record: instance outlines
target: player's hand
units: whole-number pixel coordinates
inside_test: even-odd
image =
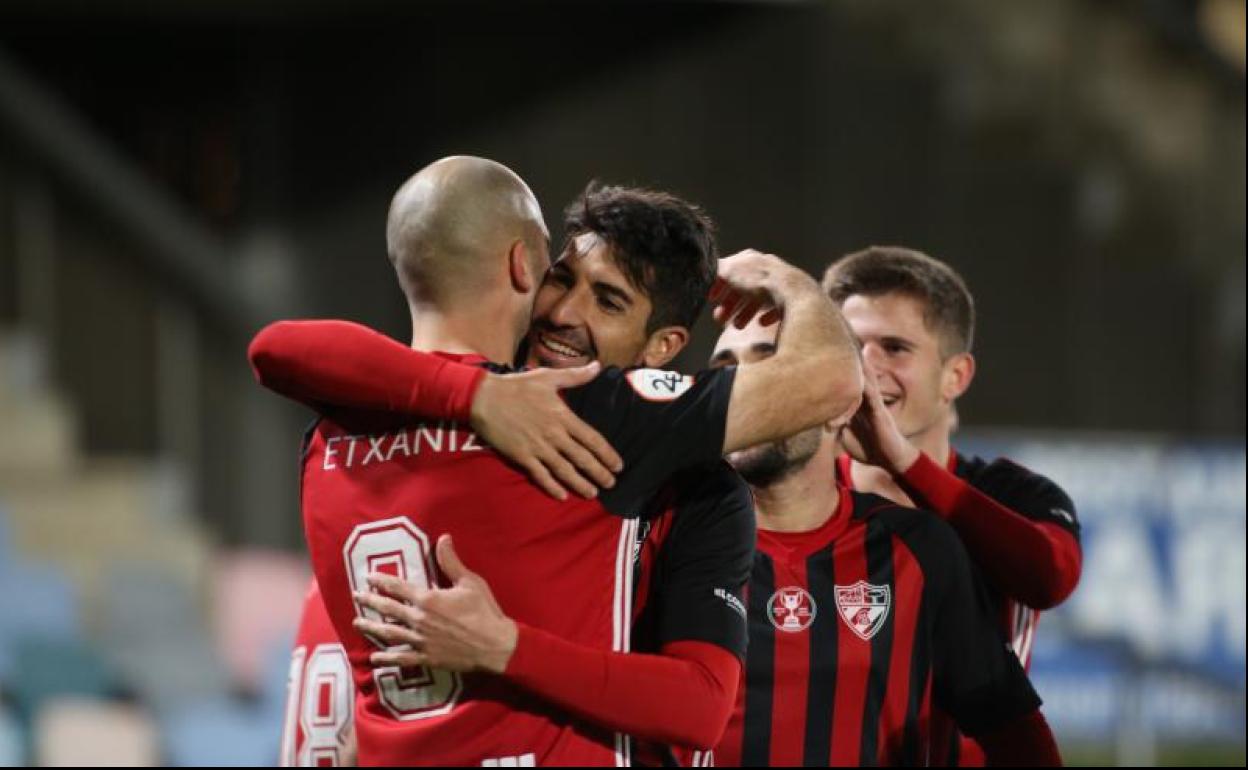
[[[903,475],[918,458],[919,451],[901,432],[884,402],[878,386],[877,375],[868,363],[864,361],[864,396],[860,406],[851,419],[842,435],[842,442],[849,454],[858,462],[883,468],[896,476]]]
[[[375,667],[401,667],[424,666],[459,672],[480,671],[503,674],[516,646],[518,633],[516,624],[502,612],[485,580],[468,569],[455,553],[450,535],[444,534],[437,541],[436,554],[441,573],[452,582],[451,588],[419,589],[396,577],[380,574],[369,574],[368,583],[378,593],[356,592],[355,599],[360,604],[381,614],[381,621],[360,617],[353,622],[357,630],[390,646],[409,645],[410,649],[389,649],[371,654],[370,663]]]
[[[540,369],[514,375],[487,375],[476,393],[471,408],[472,428],[502,455],[522,467],[536,484],[556,499],[566,500],[568,487],[585,498],[595,497],[599,488],[611,488],[623,466],[622,460],[605,438],[573,413],[558,394],[559,389],[574,387],[590,382],[600,372],[600,364],[594,362],[584,366],[561,370]]]
[[[748,249],[719,260],[716,279],[709,297],[714,306],[713,317],[721,326],[732,322],[737,328],[745,328],[757,315],[764,326],[780,321],[785,301],[794,290],[818,288],[810,276],[774,255]]]

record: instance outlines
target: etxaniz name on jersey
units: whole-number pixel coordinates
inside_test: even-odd
[[[455,422],[444,424],[440,422],[435,425],[423,424],[396,432],[377,435],[345,435],[326,438],[322,468],[326,471],[345,469],[377,463],[389,462],[399,457],[410,457],[425,452],[471,452],[482,451],[486,448],[471,431],[460,429]]]

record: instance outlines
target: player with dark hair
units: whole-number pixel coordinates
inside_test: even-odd
[[[956,400],[969,388],[976,367],[971,353],[975,319],[973,299],[962,278],[947,265],[920,252],[898,247],[874,247],[842,257],[826,270],[823,287],[840,306],[861,344],[871,386],[845,437],[849,452],[838,461],[838,477],[852,488],[881,495],[896,502],[932,510],[951,524],[987,581],[1001,629],[1025,669],[1029,664],[1039,612],[1065,601],[1077,584],[1082,566],[1078,523],[1072,501],[1055,483],[1004,458],[989,461],[960,455],[951,446]],[[973,740],[954,741],[941,761],[972,766],[983,760]]]
[[[772,443],[729,454],[729,460],[751,486],[758,517],[758,545],[748,591],[750,640],[744,684],[723,741],[716,750],[716,764],[728,766],[854,766],[942,764],[936,749],[942,728],[933,722],[933,705],[951,715],[962,730],[981,739],[992,764],[1060,764],[1060,758],[1036,696],[1016,658],[1001,644],[985,591],[954,531],[936,516],[832,483],[839,427],[827,424]],[[752,323],[743,330],[727,329],[719,340],[711,364],[747,370],[775,355],[776,331]]]
[[[719,262],[725,288],[720,318],[747,317],[765,300],[786,310],[784,361],[759,377],[712,373],[692,378],[652,370],[608,371],[587,385],[567,392],[567,403],[617,445],[626,463],[617,483],[592,501],[544,502],[460,428],[434,441],[430,426],[393,425],[393,414],[374,426],[375,413],[330,408],[318,394],[306,395],[329,414],[314,434],[305,458],[304,506],[313,561],[336,630],[346,645],[361,694],[356,723],[363,761],[420,761],[585,762],[623,760],[623,744],[561,718],[520,693],[508,680],[460,676],[451,670],[385,665],[368,674],[369,646],[351,624],[352,617],[380,619],[369,598],[357,592],[394,551],[354,554],[376,524],[422,548],[437,540],[437,562],[450,577],[463,578],[457,549],[497,588],[500,602],[518,622],[507,621],[507,645],[491,661],[526,686],[558,705],[592,682],[604,698],[593,707],[608,713],[643,699],[656,681],[678,688],[671,674],[689,670],[669,657],[611,655],[628,647],[631,594],[627,589],[637,518],[663,479],[682,469],[712,463],[720,451],[854,409],[860,384],[853,347],[829,303],[802,273],[765,254],[743,253]],[[532,278],[523,238],[481,238],[463,227],[482,211],[509,211],[532,197],[515,186],[501,199],[491,200],[457,178],[464,159],[452,159],[423,170],[396,195],[390,230],[392,254],[412,310],[416,346],[488,349],[497,360],[507,338],[498,334],[500,319],[509,329]],[[556,305],[574,302],[608,314],[649,313],[647,298],[610,280],[610,247],[587,233],[574,239],[573,256],[586,271],[557,289]],[[252,361],[268,385],[282,381],[281,353],[320,337],[311,347],[333,356],[335,343],[351,350],[376,348],[380,360],[406,349],[359,328],[342,325],[326,346],[322,329],[295,325],[272,327],[253,342]],[[437,406],[463,418],[482,413],[481,398],[509,378],[492,375],[459,378],[467,367],[450,360],[431,368],[427,359],[418,366],[445,390],[440,394],[413,389],[412,379],[382,397],[391,408]],[[568,335],[577,325],[560,322],[533,335],[534,346],[565,357],[582,351],[569,341],[600,351],[611,344],[611,334]],[[844,387],[785,386],[797,402],[778,405],[765,396],[782,383],[830,368],[846,372]],[[422,273],[446,258],[478,264],[487,280],[457,263],[448,282],[426,286]],[[452,209],[455,233],[436,248],[405,248],[447,226],[433,215]],[[434,585],[434,564],[394,556],[426,590]],[[381,522],[351,506],[357,495],[388,512],[410,512]],[[592,571],[609,560],[615,571],[614,590]],[[489,558],[486,543],[510,543],[506,551]],[[659,339],[641,361],[671,346]],[[456,530],[456,547],[434,532]],[[421,468],[440,482],[421,485]],[[561,643],[561,657],[552,662],[548,649]],[[498,259],[507,270],[484,269]],[[470,174],[484,161],[468,160]],[[716,598],[732,612],[729,598]]]

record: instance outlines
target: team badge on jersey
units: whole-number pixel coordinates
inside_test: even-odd
[[[888,585],[873,585],[861,580],[850,586],[835,586],[836,601],[839,614],[853,632],[865,641],[870,640],[882,628],[888,617],[891,604],[891,591]]]
[[[796,633],[806,630],[813,622],[817,613],[817,606],[812,596],[804,588],[790,586],[778,589],[768,600],[767,608],[768,616],[774,626],[781,631]]]
[[[692,387],[694,383],[694,378],[677,372],[657,369],[637,369],[627,373],[626,378],[635,391],[645,399],[653,401],[669,401],[677,399]]]

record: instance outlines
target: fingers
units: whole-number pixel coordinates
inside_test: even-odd
[[[558,500],[565,501],[568,497],[568,492],[562,485],[558,483],[542,461],[534,457],[525,460],[522,464],[531,480],[541,488],[545,493]]]
[[[403,601],[412,602],[419,598],[421,592],[418,588],[395,576],[382,573],[370,573],[367,577],[367,581],[370,587],[382,594],[399,599]],[[377,594],[361,593],[358,596],[371,597]]]
[[[573,414],[572,419],[567,426],[572,438],[594,455],[610,474],[617,474],[623,471],[624,464],[621,457],[607,440],[596,430]],[[615,478],[611,477],[610,483],[603,483],[599,486],[613,486]]]
[[[717,321],[726,324],[729,320],[733,318],[738,308],[744,300],[744,296],[739,293],[730,291],[722,297],[714,312]]]
[[[438,539],[436,546],[436,555],[439,567],[443,575],[447,577],[452,583],[457,583],[464,579],[473,575],[456,553],[451,535],[444,533]]]
[[[744,329],[750,322],[757,313],[763,303],[757,299],[750,299],[742,304],[733,321],[734,325],[737,329]]]
[[[409,624],[419,616],[419,610],[382,594],[367,592],[356,592],[355,599],[362,606],[380,613],[383,617],[395,618]]]
[[[543,370],[550,378],[557,389],[574,388],[592,381],[601,371],[601,364],[597,361],[593,361],[585,365],[561,370]]]
[[[406,626],[395,623],[388,623],[357,617],[353,622],[353,626],[362,634],[369,636],[383,643],[387,646],[406,645],[412,645],[414,649],[421,649],[425,641],[420,634]]]
[[[772,307],[764,313],[759,320],[760,325],[764,326],[770,326],[782,320],[783,316],[783,310],[778,307]]]
[[[370,664],[376,667],[391,667],[410,668],[429,665],[429,660],[426,654],[412,650],[392,650],[375,652],[369,656]]]
[[[716,277],[713,282],[712,286],[708,295],[708,301],[714,305],[727,288],[727,284],[720,278]]]
[[[587,477],[596,494],[597,488],[609,488],[614,486],[615,480],[614,474],[589,450],[576,440],[575,436],[569,436],[560,450],[563,455],[582,476]]]
[[[584,498],[591,499],[597,496],[598,487],[583,476],[571,462],[557,449],[552,449],[539,456],[540,461],[554,478],[560,483]]]

